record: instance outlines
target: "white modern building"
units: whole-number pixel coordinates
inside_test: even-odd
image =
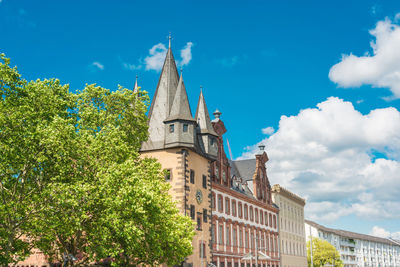
[[[319,238],[327,241],[334,246],[339,252],[344,265],[344,267],[352,267],[356,266],[369,267],[400,267],[400,243],[390,239],[376,237],[347,231],[328,228],[311,221],[305,219],[305,226],[307,241],[308,243],[310,240],[310,236]]]

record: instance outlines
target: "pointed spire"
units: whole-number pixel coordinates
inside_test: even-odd
[[[171,50],[171,46],[168,48],[163,66],[154,96],[151,103],[150,109],[148,114],[149,136],[148,140],[142,146],[142,150],[160,149],[164,147],[165,135],[165,124],[162,122],[169,116],[178,85],[179,76],[173,54]]]
[[[181,73],[180,77],[176,92],[172,105],[170,113],[168,117],[165,121],[177,120],[181,120],[194,121],[190,108],[186,90],[184,85],[183,78],[182,74]]]
[[[134,93],[138,93],[138,91],[140,87],[138,87],[138,75],[136,75],[136,78],[134,87],[133,91]]]
[[[195,118],[199,126],[201,134],[202,133],[208,133],[213,135],[218,136],[216,132],[214,130],[212,126],[208,110],[206,104],[204,96],[202,91],[203,87],[201,85],[200,90],[200,94],[197,108]]]

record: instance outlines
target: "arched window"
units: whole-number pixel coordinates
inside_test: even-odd
[[[269,214],[269,226],[272,227],[272,216],[273,215]]]
[[[246,203],[244,206],[244,217],[247,221],[248,217],[248,207]]]
[[[253,221],[254,219],[253,208],[254,207],[250,206],[250,221]]]

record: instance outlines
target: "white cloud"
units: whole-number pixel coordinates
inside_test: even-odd
[[[122,64],[124,68],[124,69],[133,71],[134,70],[138,70],[142,68],[142,65],[136,65],[125,62],[122,62]]]
[[[385,229],[378,226],[374,226],[371,231],[370,234],[371,235],[383,238],[391,238],[400,240],[400,232],[394,232],[392,233],[386,230]]]
[[[162,68],[167,51],[167,49],[165,45],[161,43],[154,45],[149,51],[149,56],[148,56],[144,59],[145,67],[146,70],[153,70],[160,71]]]
[[[386,99],[396,98],[400,98],[400,26],[395,24],[399,17],[399,14],[397,14],[394,22],[387,18],[383,21],[379,21],[374,29],[370,30],[370,34],[375,38],[375,41],[371,41],[372,55],[367,54],[363,56],[356,56],[350,53],[349,55],[343,55],[341,61],[331,68],[329,74],[329,78],[340,86],[345,87],[358,87],[362,85],[369,85],[376,87],[389,88],[394,95]]]
[[[275,130],[274,129],[273,127],[265,127],[267,128],[263,128],[262,131],[263,134],[269,135],[273,134]]]
[[[272,184],[279,183],[307,199],[306,212],[308,218],[321,222],[332,222],[340,217],[352,214],[365,218],[373,217],[386,218],[400,218],[400,112],[394,108],[375,109],[364,115],[357,111],[351,103],[335,97],[330,97],[325,101],[318,104],[316,108],[310,108],[302,110],[295,116],[282,116],[277,131],[249,148],[242,154],[241,158],[253,158],[258,149],[257,145],[261,143],[266,144],[270,160],[268,164],[269,176]]]
[[[150,70],[161,71],[165,58],[168,49],[167,48],[164,44],[160,43],[159,43],[155,45],[149,50],[149,55],[145,57],[144,62],[145,68],[146,70]],[[188,41],[184,48],[180,50],[181,60],[177,60],[177,64],[181,66],[183,66],[189,64],[192,58],[192,54],[191,49],[193,45],[193,43]]]
[[[193,43],[191,42],[187,42],[186,46],[180,51],[180,54],[182,59],[183,60],[179,61],[179,65],[182,66],[189,64],[192,58],[191,48],[193,45]]]
[[[93,62],[86,67],[90,70],[88,71],[95,72],[100,70],[104,70],[104,65],[97,61]]]
[[[104,65],[99,62],[93,62],[92,65],[101,70],[105,69],[104,68]]]

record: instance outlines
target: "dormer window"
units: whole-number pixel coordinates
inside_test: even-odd
[[[171,124],[169,127],[169,132],[172,133],[174,132],[174,124]]]
[[[186,124],[183,124],[183,132],[188,132],[188,124],[184,123]]]

